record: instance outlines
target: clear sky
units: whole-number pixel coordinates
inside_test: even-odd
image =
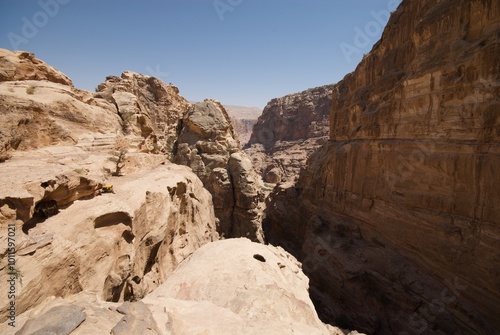
[[[68,75],[78,88],[92,90],[109,75],[119,75],[126,70],[152,75],[179,87],[181,95],[192,102],[212,97],[228,105],[264,107],[270,99],[314,87],[337,82],[354,69],[362,57],[380,37],[390,12],[396,9],[401,0],[145,0],[141,1],[123,0],[0,0],[0,48],[33,51],[36,56]]]

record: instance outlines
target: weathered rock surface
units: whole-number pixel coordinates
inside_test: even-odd
[[[127,71],[122,73],[121,77],[109,76],[104,83],[98,85],[95,96],[103,98],[116,106],[117,111],[123,121],[123,127],[126,134],[133,134],[141,137],[145,140],[141,145],[141,150],[145,152],[163,153],[171,157],[178,132],[179,123],[186,111],[189,104],[179,93],[179,89],[172,84],[168,85],[154,77]]]
[[[324,321],[349,320],[368,333],[453,334],[493,334],[499,330],[500,281],[498,245],[500,241],[500,142],[500,4],[490,1],[432,1],[404,1],[392,16],[381,39],[353,72],[345,77],[334,89],[330,120],[330,141],[311,157],[297,184],[284,184],[276,189],[268,206],[270,219],[266,234],[272,243],[282,243],[304,261],[304,269],[311,279],[313,298]]]
[[[308,278],[302,273],[300,263],[292,256],[280,248],[253,243],[246,239],[230,239],[207,244],[199,249],[181,264],[166,281],[139,302],[119,304],[103,301],[94,295],[83,292],[64,298],[48,298],[38,306],[20,315],[17,322],[19,327],[38,326],[43,322],[38,315],[46,315],[47,311],[70,308],[83,310],[86,319],[70,334],[74,335],[85,334],[188,334],[192,335],[203,334],[280,334],[308,334],[341,335],[346,333],[337,328],[324,324],[319,320],[308,294]],[[13,334],[15,330],[4,323],[0,327],[2,334]],[[60,322],[54,319],[52,327],[58,327]]]
[[[226,237],[247,237],[255,241],[263,241],[261,225],[263,207],[263,194],[261,190],[261,180],[255,172],[249,159],[241,150],[227,113],[221,104],[212,100],[205,100],[204,102],[191,105],[182,123],[182,128],[178,139],[175,159],[176,163],[188,166],[195,172],[212,195],[215,209],[215,214],[220,223],[219,232]]]
[[[17,335],[47,334],[70,335],[85,319],[87,315],[83,312],[83,308],[72,305],[60,305],[52,308],[50,310],[39,316],[28,320],[16,334]]]
[[[72,81],[68,77],[58,70],[36,58],[33,53],[22,51],[13,51],[15,52],[0,48],[0,82],[7,81],[24,81],[28,80],[47,81],[73,87]]]
[[[7,237],[6,223],[16,222],[16,268],[22,276],[22,285],[17,286],[16,306],[18,314],[38,304],[51,295],[63,297],[83,291],[94,292],[106,301],[138,300],[164,281],[182,260],[203,244],[218,239],[211,197],[197,177],[188,168],[168,163],[152,168],[143,168],[140,172],[106,180],[114,186],[114,192],[95,196],[94,192],[102,182],[95,179],[99,174],[98,157],[86,157],[83,151],[73,157],[67,151],[63,159],[43,158],[33,153],[31,160],[17,156],[2,165],[2,181],[0,190],[2,227],[0,237],[2,247],[0,254],[6,255]],[[59,205],[59,211],[46,218],[34,214],[35,204],[41,200],[54,199]],[[7,257],[2,257],[0,264],[0,280],[6,281],[9,275]],[[7,295],[0,297],[2,322],[6,318]]]
[[[273,99],[267,104],[253,129],[252,135],[245,149],[246,153],[250,155],[255,168],[262,176],[266,182],[273,183],[283,180],[292,180],[298,176],[300,169],[304,166],[308,156],[326,142],[328,137],[329,113],[332,91],[335,85],[326,85],[278,98]]]

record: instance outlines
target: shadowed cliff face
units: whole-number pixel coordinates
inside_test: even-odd
[[[348,319],[362,330],[381,333],[440,334],[444,333],[485,334],[500,328],[500,319],[497,310],[500,305],[500,281],[498,244],[500,240],[500,44],[500,3],[492,1],[450,1],[405,1],[392,16],[381,39],[353,72],[345,77],[334,90],[330,114],[330,141],[311,157],[297,184],[283,184],[276,188],[269,201],[266,234],[270,242],[284,245],[295,252],[304,263],[304,269],[311,279],[313,296],[323,318],[329,321]]]

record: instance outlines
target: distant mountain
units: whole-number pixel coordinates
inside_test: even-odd
[[[255,107],[233,106],[235,105],[223,105],[230,116],[238,119],[255,120],[262,114],[262,109]]]
[[[235,130],[238,135],[241,145],[244,146],[250,139],[253,127],[253,126],[257,121],[258,117],[262,114],[262,109],[255,107],[249,107],[229,105],[224,105],[224,107],[230,116]]]

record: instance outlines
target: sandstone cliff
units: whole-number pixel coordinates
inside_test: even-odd
[[[182,122],[182,126],[177,143],[175,161],[176,163],[189,166],[200,178],[213,197],[216,217],[219,221],[220,233],[226,237],[247,237],[255,241],[263,241],[261,225],[263,208],[263,197],[261,181],[259,177],[255,172],[248,157],[242,152],[227,112],[221,104],[212,100],[205,100],[204,102],[191,105]]]
[[[225,335],[242,334],[260,334],[275,335],[295,334],[342,335],[347,333],[337,328],[322,324],[317,315],[308,294],[308,278],[302,273],[299,263],[283,249],[250,242],[245,239],[233,239],[206,244],[182,263],[169,279],[141,301],[121,303],[106,302],[90,292],[83,292],[69,296],[63,299],[54,297],[47,298],[38,307],[33,308],[18,317],[19,334],[31,334],[37,332],[78,335],[97,334],[127,335],[132,334],[188,334],[192,335],[211,334]],[[16,330],[4,323],[0,325],[0,332],[7,335],[14,334]]]
[[[306,274],[310,276],[315,303],[324,320],[351,322],[370,333],[451,334],[492,334],[499,330],[500,282],[498,245],[500,241],[500,99],[500,3],[493,1],[430,1],[404,1],[392,16],[380,40],[352,73],[346,76],[334,89],[330,117],[330,141],[311,157],[297,184],[282,184],[275,191],[270,200],[266,235],[272,243],[280,243],[296,253],[303,262]]]
[[[300,170],[305,164],[307,157],[321,145],[325,143],[328,136],[329,110],[331,99],[331,95],[334,85],[326,85],[283,97],[273,99],[267,104],[253,129],[251,137],[245,150],[251,157],[255,167],[261,174],[266,182],[275,183],[282,179],[291,180],[298,176]]]

